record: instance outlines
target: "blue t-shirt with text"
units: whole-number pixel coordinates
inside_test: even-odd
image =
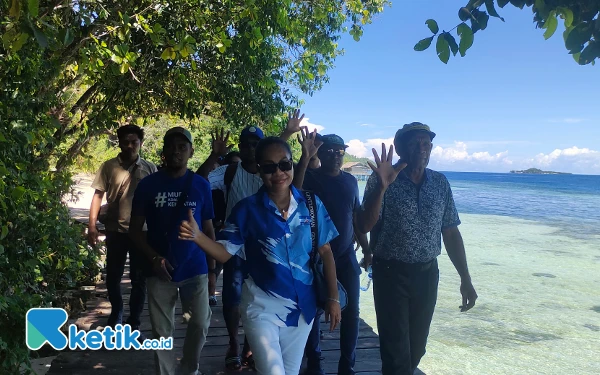
[[[134,195],[132,206],[132,216],[145,216],[148,230],[147,237],[148,244],[162,256],[166,258],[174,269],[171,274],[173,282],[178,282],[202,274],[207,274],[208,270],[205,253],[193,241],[178,240],[179,228],[182,221],[188,219],[188,209],[192,209],[193,215],[202,231],[202,221],[212,220],[214,216],[210,185],[205,179],[189,170],[184,176],[177,178],[172,178],[163,170],[148,176],[140,181]],[[184,207],[176,210],[177,201],[185,188],[191,173],[192,181]]]

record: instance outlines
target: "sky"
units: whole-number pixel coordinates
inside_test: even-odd
[[[339,44],[346,52],[336,60],[336,67],[330,71],[330,82],[312,96],[305,96],[301,111],[306,114],[304,124],[325,134],[335,133],[343,137],[349,146],[348,153],[363,157],[372,157],[371,147],[381,148],[382,141],[390,145],[396,131],[404,124],[416,121],[427,123],[436,134],[429,168],[446,171],[506,172],[534,167],[549,170],[582,174],[600,174],[600,65],[579,66],[564,47],[562,23],[553,37],[545,41],[542,30],[536,29],[530,7],[520,10],[509,5],[498,10],[506,22],[491,17],[487,29],[476,33],[474,45],[463,58],[452,56],[446,66],[435,55],[435,39],[430,48],[423,52],[414,52],[413,47],[419,40],[432,35],[424,22],[431,17],[438,22],[440,30],[451,29],[459,23],[458,9],[467,2],[463,0],[407,0],[395,2],[366,27],[360,42],[356,42],[349,36],[343,37]]]

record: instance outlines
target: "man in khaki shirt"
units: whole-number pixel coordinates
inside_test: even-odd
[[[122,323],[123,303],[120,284],[124,271],[125,264],[128,252],[130,259],[130,277],[132,286],[129,305],[130,309],[130,316],[126,323],[132,326],[132,329],[138,329],[140,324],[140,316],[143,310],[146,296],[146,284],[143,268],[144,257],[135,247],[128,234],[132,203],[134,192],[140,180],[157,171],[156,165],[139,157],[139,153],[144,137],[144,131],[136,125],[127,125],[117,129],[117,134],[121,151],[117,157],[104,162],[97,173],[92,186],[96,191],[91,203],[88,232],[88,243],[95,245],[98,238],[98,231],[96,225],[102,201],[105,195],[113,215],[109,215],[105,223],[106,233],[106,247],[107,251],[106,266],[107,277],[106,282],[109,299],[112,309],[106,326],[114,327]],[[122,189],[122,196],[118,195]]]

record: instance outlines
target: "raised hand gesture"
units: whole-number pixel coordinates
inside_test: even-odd
[[[285,133],[290,134],[290,135],[295,133],[301,131],[300,123],[301,123],[304,118],[305,115],[303,113],[300,117],[300,110],[298,109],[289,114],[288,118],[288,122],[286,126]]]
[[[317,140],[317,131],[315,128],[313,132],[309,132],[307,127],[303,126],[298,136],[298,141],[302,147],[302,155],[308,160],[317,154],[318,150],[323,143],[321,140]]]
[[[399,163],[396,165],[392,165],[393,153],[393,145],[390,145],[389,152],[386,152],[386,146],[382,142],[381,160],[375,148],[372,149],[376,164],[376,165],[369,161],[367,162],[371,168],[376,174],[381,185],[384,190],[393,182],[394,182],[399,173],[407,166],[407,163]]]
[[[213,133],[211,133],[212,148],[212,152],[220,157],[224,156],[228,154],[233,145],[228,144],[230,134],[229,130],[225,136],[223,127],[221,131],[217,130]]]

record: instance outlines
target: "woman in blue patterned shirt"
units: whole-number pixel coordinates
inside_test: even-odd
[[[247,273],[243,288],[241,306],[243,324],[250,344],[258,373],[265,375],[297,375],[300,369],[304,349],[317,309],[310,260],[312,245],[310,223],[310,214],[303,195],[292,186],[293,174],[292,154],[289,145],[279,138],[272,137],[261,140],[256,150],[256,158],[264,185],[258,193],[239,202],[234,208],[216,243],[201,233],[192,216],[181,224],[180,239],[193,241],[209,255],[224,263],[234,254],[244,259]],[[316,211],[318,227],[318,251],[322,258],[330,297],[326,307],[326,320],[330,320],[330,329],[333,330],[341,318],[334,260],[329,243],[338,233],[321,201],[316,197]]]

